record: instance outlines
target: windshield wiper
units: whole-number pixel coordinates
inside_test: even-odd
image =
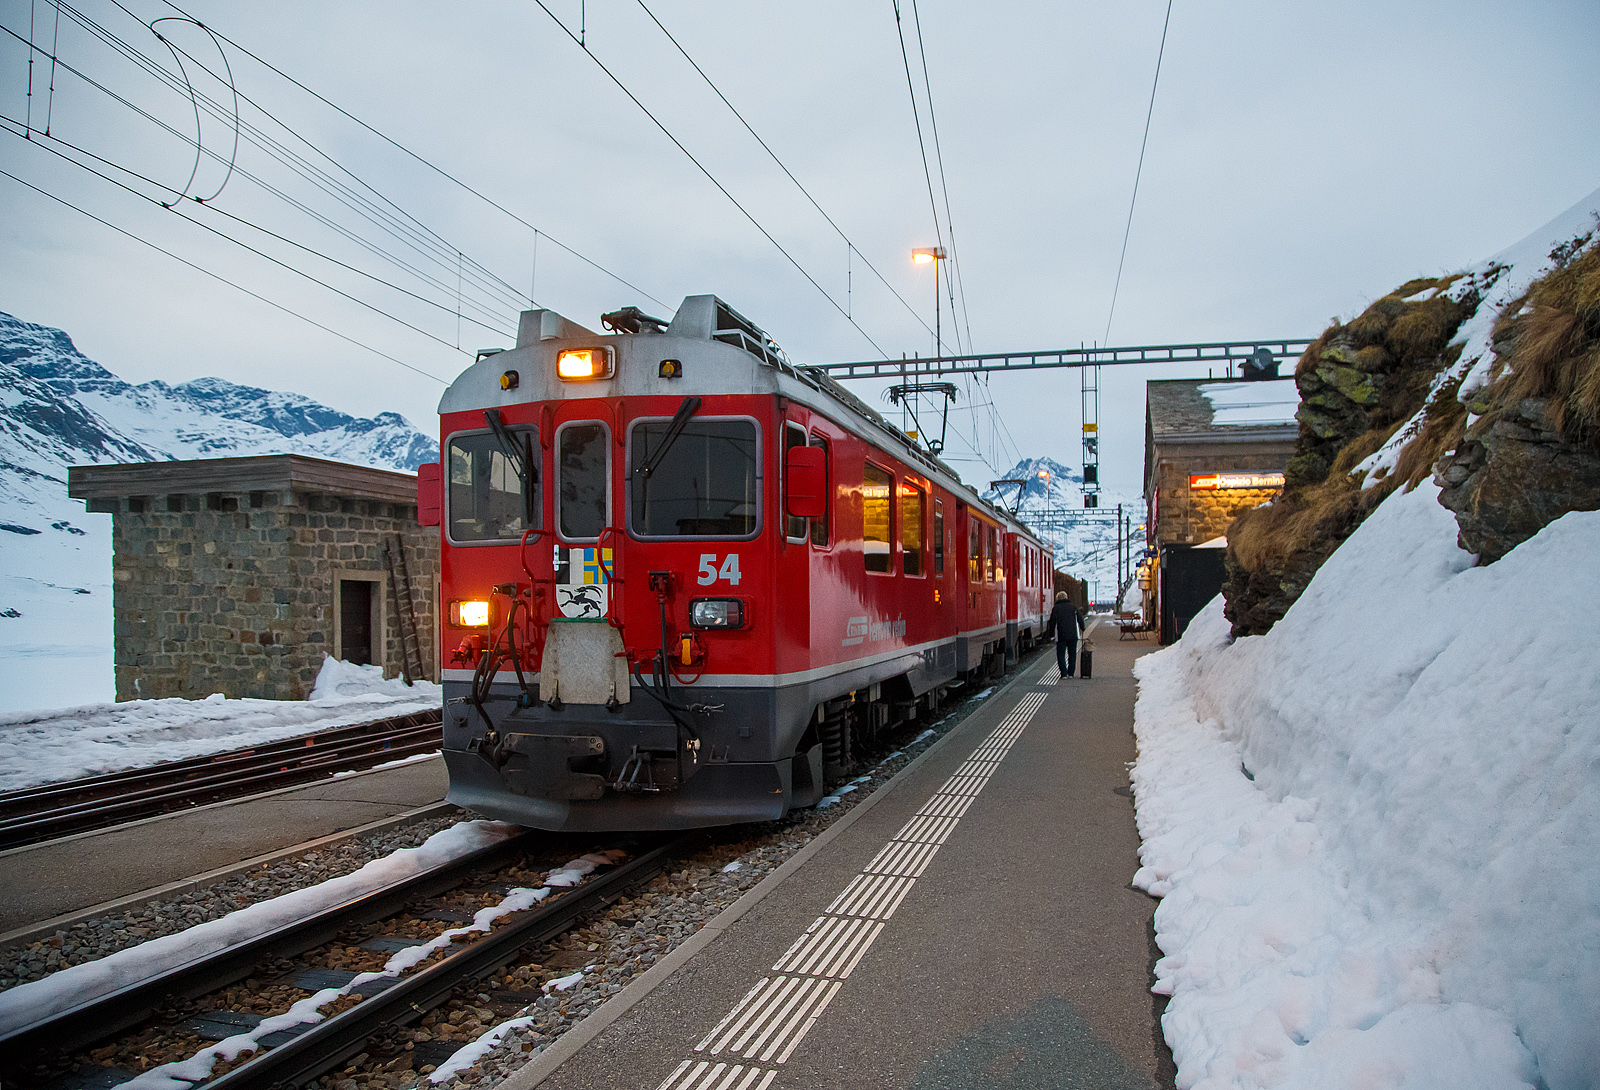
[[[520,481],[524,512],[524,525],[531,528],[536,520],[533,497],[533,487],[538,481],[537,465],[532,454],[531,432],[522,431],[520,445],[501,419],[498,410],[484,410],[485,419]]]
[[[660,445],[634,472],[636,476],[642,476],[648,480],[660,464],[667,452],[683,430],[688,421],[701,406],[703,400],[699,397],[689,397],[683,401],[669,425]]]

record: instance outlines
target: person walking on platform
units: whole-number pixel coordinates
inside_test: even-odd
[[[1064,591],[1058,591],[1055,596],[1055,603],[1044,632],[1045,639],[1055,633],[1058,666],[1063,678],[1072,677],[1076,669],[1078,634],[1083,631],[1084,625],[1082,618]]]

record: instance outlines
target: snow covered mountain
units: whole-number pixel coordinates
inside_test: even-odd
[[[983,492],[984,499],[1008,510],[1016,510],[1019,518],[1055,548],[1055,567],[1090,584],[1090,594],[1100,601],[1115,597],[1118,561],[1116,511],[1121,503],[1135,551],[1143,546],[1143,532],[1133,530],[1144,522],[1144,509],[1141,497],[1101,490],[1097,508],[1087,509],[1083,507],[1082,474],[1047,457],[1023,459],[1006,472],[1003,479],[1026,481],[1018,504],[1018,486],[1006,484]]]
[[[437,459],[437,443],[395,412],[360,419],[300,395],[205,378],[176,385],[155,381],[132,385],[78,351],[66,333],[0,313],[0,711],[111,700],[110,517],[87,515],[67,494],[67,468],[72,465],[293,453],[399,471],[413,471],[420,463]]]

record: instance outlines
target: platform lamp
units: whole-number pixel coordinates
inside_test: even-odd
[[[938,357],[942,352],[941,320],[940,277],[939,266],[946,256],[945,248],[941,247],[933,247],[917,248],[912,251],[912,261],[917,264],[935,264],[935,297],[936,307],[935,346],[934,356]]]

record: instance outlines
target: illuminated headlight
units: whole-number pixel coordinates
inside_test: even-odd
[[[743,628],[745,621],[744,603],[740,599],[726,598],[694,599],[690,604],[690,622],[693,627],[704,629],[734,629]]]
[[[557,371],[560,378],[566,381],[585,381],[611,378],[614,371],[614,359],[611,347],[602,347],[559,350],[557,358]]]
[[[452,600],[449,604],[449,620],[451,625],[457,627],[487,627],[489,623],[489,602],[485,600]]]

